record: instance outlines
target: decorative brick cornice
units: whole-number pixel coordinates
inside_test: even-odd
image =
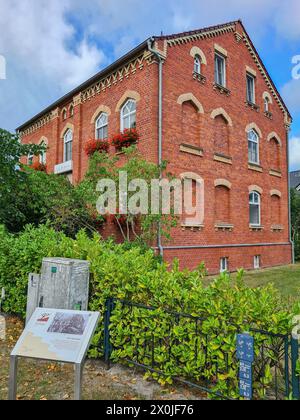
[[[55,110],[51,111],[35,121],[34,123],[30,125],[25,129],[20,131],[20,135],[22,138],[22,136],[31,134],[44,126],[49,123],[54,119],[58,117],[59,113],[57,107]]]
[[[170,47],[178,45],[180,45],[192,42],[199,40],[202,40],[219,36],[230,33],[235,33],[236,29],[236,24],[232,24],[225,27],[217,27],[210,29],[206,31],[201,31],[179,36],[168,40],[167,42]]]
[[[82,102],[82,94],[81,91],[78,95],[74,96],[73,101],[73,105],[76,106],[80,105]]]
[[[141,55],[107,76],[91,86],[82,92],[82,101],[84,102],[101,93],[106,91],[108,89],[135,74],[138,70],[142,70],[146,64],[150,65],[153,61],[153,54],[146,50]]]
[[[145,65],[151,65],[154,61],[154,57],[152,53],[145,49],[142,54],[133,59],[105,77],[81,92],[73,98],[73,104],[76,106],[103,92],[133,75],[139,70],[143,69]],[[53,119],[58,117],[59,113],[58,108],[49,112],[29,125],[24,129],[20,131],[20,135],[22,136],[30,134],[36,131],[52,121]],[[165,48],[167,48],[167,44],[165,41]]]

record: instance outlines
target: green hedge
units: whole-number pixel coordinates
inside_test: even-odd
[[[273,286],[255,289],[246,288],[242,280],[242,272],[238,275],[238,279],[234,284],[226,273],[205,289],[202,284],[203,270],[189,271],[180,271],[176,261],[171,268],[164,264],[160,264],[152,250],[146,250],[133,245],[117,245],[112,241],[104,241],[97,235],[90,239],[84,232],[80,232],[74,240],[45,226],[34,228],[30,226],[17,237],[7,233],[4,228],[0,228],[0,287],[6,288],[6,299],[2,308],[7,312],[25,315],[27,281],[29,272],[39,272],[43,257],[62,257],[84,259],[91,261],[90,309],[104,314],[104,303],[109,296],[160,308],[150,318],[139,309],[131,311],[118,304],[112,318],[111,331],[114,346],[118,348],[113,355],[115,361],[127,358],[137,358],[145,364],[149,363],[147,352],[147,338],[152,334],[159,344],[155,351],[155,360],[158,366],[165,374],[166,378],[159,378],[160,383],[169,382],[176,375],[200,380],[199,372],[212,382],[216,381],[214,367],[217,363],[220,371],[224,371],[224,364],[228,365],[228,373],[220,374],[221,380],[215,386],[216,390],[226,391],[236,397],[237,383],[237,363],[234,359],[236,332],[256,328],[274,333],[290,334],[292,314],[300,311],[299,303],[292,313]],[[256,380],[257,392],[264,394],[265,390],[261,386],[269,387],[272,380],[272,369],[282,350],[277,341],[267,339],[263,336],[257,336],[257,359],[260,363],[257,367]],[[199,342],[195,333],[194,325],[183,320],[170,330],[170,318],[165,309],[203,317],[205,321],[202,327],[208,340]],[[260,360],[259,353],[262,342],[270,349],[265,360]],[[166,351],[171,339],[177,344],[173,347],[174,355],[171,361]],[[103,338],[101,327],[95,337],[95,345]],[[199,345],[199,354],[195,357],[195,344]],[[202,358],[205,351],[209,358],[209,363]],[[95,357],[99,354],[95,350],[90,354]]]

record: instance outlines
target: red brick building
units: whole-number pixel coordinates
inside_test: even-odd
[[[178,256],[182,267],[194,268],[203,260],[210,272],[215,273],[222,269],[234,270],[240,267],[247,269],[287,264],[292,261],[292,245],[290,239],[288,185],[288,134],[291,122],[291,116],[242,24],[238,21],[222,25],[170,36],[155,37],[146,41],[122,58],[56,102],[19,128],[23,142],[46,143],[49,147],[46,157],[48,171],[68,175],[75,184],[82,179],[88,167],[88,159],[83,147],[89,139],[109,137],[122,129],[136,125],[141,137],[138,148],[150,161],[159,162],[163,159],[169,162],[169,170],[176,175],[188,173],[187,178],[199,173],[205,182],[205,219],[203,224],[186,225],[185,220],[173,231],[171,243],[157,242],[167,262]]]

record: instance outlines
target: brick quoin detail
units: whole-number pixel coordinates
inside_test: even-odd
[[[289,237],[287,145],[291,117],[253,46],[242,23],[238,21],[216,27],[165,37],[155,37],[155,45],[164,57],[163,74],[163,159],[169,162],[168,170],[177,177],[186,172],[192,172],[202,177],[205,184],[205,212],[204,225],[200,227],[185,227],[181,220],[172,231],[172,241],[164,244],[166,261],[171,263],[174,258],[179,258],[181,268],[195,269],[203,260],[211,274],[220,270],[220,258],[229,257],[229,269],[233,271],[241,267],[253,269],[253,257],[260,254],[262,268],[292,263],[292,251]],[[72,179],[75,184],[83,179],[88,167],[88,158],[84,152],[86,142],[95,136],[95,120],[102,110],[107,110],[109,123],[108,130],[109,137],[120,130],[120,108],[129,97],[137,101],[137,129],[142,137],[138,146],[141,153],[150,161],[158,163],[158,64],[146,43],[95,77],[89,83],[75,90],[19,128],[23,143],[40,143],[45,137],[48,141],[47,162],[48,172],[54,172],[54,166],[63,162],[63,140],[61,136],[66,127],[73,127],[73,168]],[[261,229],[250,229],[249,224],[249,194],[255,185],[261,193]],[[226,57],[226,85],[230,95],[214,87],[214,60],[216,49]],[[247,132],[253,128],[259,136],[260,166],[249,165]],[[250,69],[255,78],[255,93],[257,109],[246,104],[246,76]],[[201,78],[194,75],[194,57],[197,52],[202,59]],[[101,233],[106,237],[114,233],[117,240],[121,239],[114,225],[105,225]],[[264,111],[264,100],[267,96],[269,100],[269,108],[272,118],[267,117]]]

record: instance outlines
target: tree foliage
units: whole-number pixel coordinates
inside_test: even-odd
[[[172,176],[166,172],[167,165],[165,161],[160,169],[159,165],[146,161],[134,145],[122,151],[124,152],[120,155],[111,156],[105,153],[95,153],[90,160],[89,169],[85,178],[79,187],[91,206],[95,208],[99,194],[96,189],[98,182],[102,179],[109,179],[114,181],[117,188],[116,192],[117,202],[117,210],[116,214],[106,215],[113,219],[125,241],[131,241],[148,242],[154,239],[157,234],[158,226],[160,226],[161,232],[166,239],[170,239],[170,231],[177,223],[177,219],[172,210],[170,215],[163,215],[161,207],[156,215],[151,213],[151,184],[152,180],[159,179],[161,171],[165,171],[165,177],[171,180]],[[120,199],[119,176],[120,172],[126,172],[127,176],[127,202],[133,197],[136,191],[130,192],[128,187],[132,180],[140,179],[146,181],[148,192],[147,215],[141,212],[138,214],[133,214],[128,211],[126,215],[120,214]]]
[[[19,226],[26,221],[26,215],[23,213],[26,203],[19,202],[18,195],[19,188],[26,188],[27,175],[21,170],[20,158],[29,154],[38,155],[44,150],[44,146],[30,145],[32,144],[26,145],[22,144],[18,135],[12,134],[5,130],[0,129],[0,223],[4,223],[11,228],[19,229]]]
[[[291,195],[291,213],[292,221],[291,219],[292,225],[292,239],[295,245],[295,256],[298,261],[300,258],[300,195],[296,190],[292,189],[290,193]]]

